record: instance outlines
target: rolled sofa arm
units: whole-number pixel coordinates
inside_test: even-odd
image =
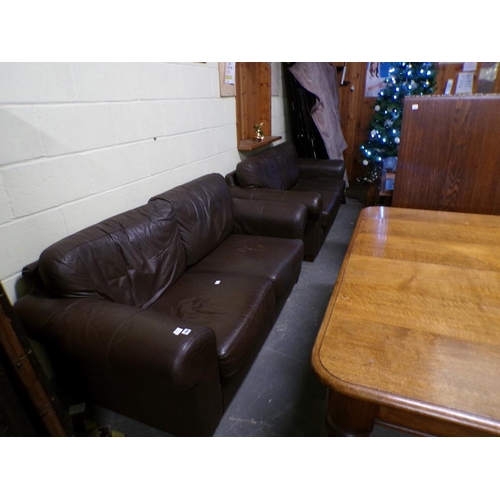
[[[293,239],[303,239],[307,216],[307,210],[304,205],[293,203],[281,203],[258,200],[252,200],[233,198],[233,209],[235,224],[235,228],[234,232],[238,234],[246,234]]]
[[[343,179],[345,168],[345,164],[343,160],[321,159],[297,158],[297,163],[299,170],[299,174],[301,178],[324,178]]]
[[[307,209],[308,217],[317,218],[321,217],[323,206],[323,199],[321,194],[315,192],[301,191],[279,190],[263,188],[244,188],[237,186],[229,187],[233,199],[244,199],[265,201],[281,203],[285,202],[288,203],[304,205]]]
[[[210,328],[183,319],[172,317],[156,312],[93,298],[54,298],[26,295],[15,303],[15,310],[30,337],[52,347],[83,364],[96,364],[114,370],[142,375],[158,377],[165,386],[177,390],[189,390],[207,375],[207,370],[218,370],[218,361],[215,334]]]

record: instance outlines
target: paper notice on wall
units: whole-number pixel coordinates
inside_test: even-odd
[[[477,67],[477,62],[464,62],[463,65],[463,71],[466,72],[475,72]]]
[[[497,77],[499,62],[482,62],[478,77],[476,92],[479,93],[494,93],[495,88],[495,84]]]
[[[226,62],[225,67],[225,71],[224,82],[225,84],[234,85],[235,83],[235,62]]]
[[[453,79],[448,79],[447,82],[445,89],[444,94],[447,95],[451,94],[454,81]]]
[[[456,87],[455,94],[472,94],[473,85],[474,77],[474,73],[463,72],[458,74],[457,83]]]

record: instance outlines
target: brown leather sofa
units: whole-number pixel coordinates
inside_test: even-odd
[[[299,158],[292,142],[285,142],[276,146],[249,157],[237,164],[236,170],[226,175],[226,180],[234,198],[238,198],[304,204],[307,208],[307,224],[304,232],[305,254],[306,260],[314,260],[333,224],[341,204],[345,199],[345,186],[344,176],[345,166],[343,160],[315,159]]]
[[[93,403],[179,436],[211,436],[261,347],[299,276],[303,259],[303,234],[306,216],[305,207],[232,199],[223,175],[210,174],[151,198],[146,205],[120,214],[65,238],[43,251],[38,261],[24,268],[24,277],[33,284],[33,290],[16,302],[15,309],[28,334],[45,345],[59,385]]]

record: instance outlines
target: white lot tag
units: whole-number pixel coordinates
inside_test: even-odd
[[[183,329],[179,327],[178,327],[172,332],[176,335],[178,335],[183,332]]]
[[[221,280],[216,280],[215,283],[215,285],[219,285],[221,282]]]
[[[191,329],[185,328],[187,329],[183,329],[181,333],[184,335],[188,335],[191,331]]]

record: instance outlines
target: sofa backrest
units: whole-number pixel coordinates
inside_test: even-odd
[[[172,206],[165,203],[148,203],[148,204],[110,218],[65,238],[49,247],[41,254],[39,262],[39,271],[46,288],[54,294],[67,297],[88,296],[97,296],[115,302],[146,308],[183,274],[186,268],[185,254]]]
[[[214,249],[233,232],[234,224],[232,206],[232,199],[229,189],[222,175],[213,173],[206,175],[153,197],[151,200],[163,200],[172,204],[179,227],[180,236],[186,252],[187,264],[193,265]]]
[[[297,160],[298,156],[295,146],[290,142],[285,142],[273,148],[274,152],[278,160],[283,178],[285,189],[289,189],[297,183],[299,179],[299,172]]]
[[[289,189],[298,182],[299,175],[296,150],[292,143],[286,142],[262,152],[251,156],[239,162],[236,168],[236,175],[240,186],[245,187],[262,188],[284,190]]]
[[[275,154],[269,150],[249,157],[238,163],[236,167],[236,173],[238,180],[240,186],[250,188],[262,188],[282,190],[284,189],[283,177],[281,172],[279,163]]]

